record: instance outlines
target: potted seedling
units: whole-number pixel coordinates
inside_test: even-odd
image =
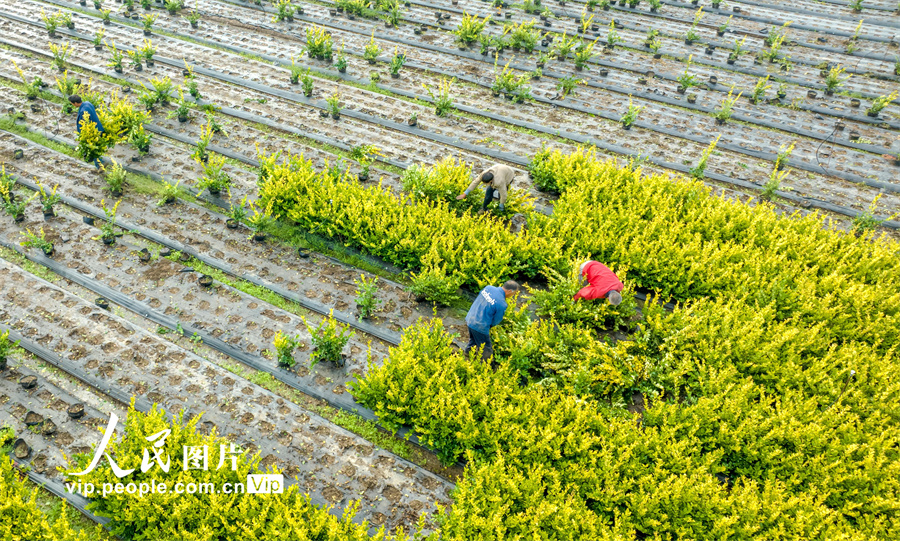
[[[266,230],[272,222],[272,219],[269,212],[269,208],[263,209],[261,212],[259,207],[254,203],[250,202],[250,207],[254,214],[247,219],[247,223],[252,232],[250,236],[251,239],[257,242],[261,242],[265,241],[267,235]]]
[[[746,36],[740,40],[735,40],[733,49],[726,61],[730,65],[735,64],[738,59],[746,52],[743,48],[746,41]]]
[[[105,205],[105,200],[101,200],[101,207],[104,212],[106,219],[100,227],[101,233],[100,238],[105,245],[113,245],[116,241],[117,230],[116,227],[116,216],[118,207],[121,201],[117,201],[111,209]]]
[[[134,50],[132,51],[128,51],[127,54],[130,59],[130,64],[133,69],[138,72],[142,71],[143,67],[142,63],[143,57],[142,53],[138,50]]]
[[[121,197],[122,195],[127,176],[127,173],[121,165],[113,159],[110,167],[104,167],[104,179],[106,183],[107,189],[112,197]]]
[[[621,123],[624,130],[630,130],[632,125],[636,121],[640,111],[645,107],[641,106],[635,106],[632,102],[631,97],[629,97],[629,101],[628,108],[626,112],[620,120]]]
[[[197,184],[197,188],[201,191],[205,189],[213,196],[218,196],[223,190],[227,191],[232,181],[224,170],[225,160],[225,156],[215,155],[209,158],[206,162],[202,164],[203,171],[203,175]]]
[[[336,120],[340,118],[340,113],[341,109],[340,102],[340,94],[336,93],[326,99],[328,110],[332,118]]]
[[[142,20],[143,32],[145,36],[150,36],[152,33],[152,29],[153,25],[157,19],[157,16],[148,14],[143,17]]]
[[[417,113],[413,112],[408,121],[408,125],[412,127],[418,126],[417,125]]]
[[[782,171],[789,163],[792,152],[794,149],[794,143],[792,143],[788,146],[782,145],[779,149],[776,159],[775,164],[775,169],[778,171]]]
[[[562,94],[562,98],[566,97],[570,94],[574,95],[577,86],[584,83],[584,81],[572,75],[566,77],[560,78],[556,89]]]
[[[247,201],[247,196],[244,199],[237,203],[231,203],[228,216],[230,217],[226,219],[226,227],[229,229],[237,229],[242,221],[247,215],[246,205]]]
[[[36,248],[41,250],[45,256],[50,257],[54,254],[54,244],[46,240],[44,229],[41,227],[39,234],[34,233],[29,229],[20,233],[24,238],[24,240],[20,242],[20,245],[26,248]]]
[[[111,55],[110,61],[106,65],[113,68],[116,73],[123,73],[123,64],[124,54],[117,49],[114,42],[111,44],[104,42]]]
[[[134,9],[134,0],[123,0],[123,2],[122,2],[125,7],[127,12],[131,13]]]
[[[141,5],[144,10],[149,11],[152,9],[152,0],[140,0]]]
[[[189,23],[191,27],[195,29],[198,28],[201,16],[195,9],[188,14],[185,18]]]
[[[294,19],[295,9],[289,0],[279,0],[273,4],[277,10],[277,12],[273,18],[273,22],[292,22]]]
[[[758,104],[765,96],[766,91],[772,86],[766,83],[768,83],[770,76],[766,75],[768,76],[759,79],[753,90],[749,99],[750,102],[754,104]]]
[[[839,65],[830,69],[825,78],[825,83],[826,87],[825,94],[828,96],[832,96],[837,88],[843,85],[844,82],[850,78],[849,76],[843,77],[842,76],[846,69]]]
[[[722,37],[726,32],[728,30],[729,24],[731,21],[733,16],[729,16],[729,18],[722,24],[717,28],[717,36]]]
[[[342,367],[345,363],[341,351],[355,334],[346,326],[338,323],[331,312],[318,326],[314,326],[303,318],[305,324],[311,335],[311,339],[314,349],[310,357],[311,361],[310,368],[321,361],[332,362]]]
[[[183,7],[183,0],[166,0],[165,5],[164,3],[166,9],[170,15],[176,15]]]
[[[98,11],[102,9],[102,3],[98,0],[93,0],[93,5],[95,10],[99,10]]]
[[[677,77],[678,84],[677,93],[684,94],[689,89],[700,84],[696,76],[689,73],[692,62],[692,54],[687,61],[686,67],[683,73]]]
[[[368,279],[362,274],[359,280],[354,280],[354,284],[357,286],[356,295],[356,302],[359,321],[370,318],[377,310],[382,301],[376,297],[378,278]]]
[[[39,188],[40,200],[44,217],[46,219],[56,216],[54,206],[61,201],[61,197],[57,193],[58,185],[54,186],[50,192],[47,192],[43,185],[39,184]]]
[[[362,167],[362,169],[358,177],[359,181],[364,181],[368,180],[370,168],[372,162],[376,156],[383,156],[380,151],[376,146],[370,144],[366,145],[356,146],[352,147],[349,153],[350,158],[359,162]]]
[[[2,195],[4,211],[9,215],[13,217],[15,223],[19,223],[23,222],[25,218],[24,213],[29,203],[38,196],[37,192],[27,199],[15,197],[14,193],[11,191],[4,191]]]
[[[399,78],[399,73],[406,60],[406,56],[402,53],[398,53],[395,47],[395,53],[391,59],[389,66],[389,70],[392,78]]]
[[[101,28],[95,33],[92,39],[92,43],[94,47],[94,49],[98,51],[102,49],[103,43],[103,38],[105,34],[105,29]]]
[[[776,94],[779,99],[784,99],[787,95],[787,85],[785,82],[781,82],[783,83],[780,83],[778,88]]]
[[[727,96],[723,100],[721,106],[714,111],[714,116],[717,125],[723,125],[730,119],[735,104],[742,94],[741,92],[737,97],[732,97],[734,87],[732,86]]]
[[[336,60],[334,66],[338,71],[340,73],[346,73],[348,62],[347,56],[344,52],[344,47],[343,42],[337,53]]]
[[[159,206],[167,205],[175,203],[180,192],[179,188],[180,180],[175,183],[175,185],[165,180],[161,193],[161,197],[157,204]]]
[[[453,102],[450,92],[452,88],[452,81],[449,79],[442,78],[437,88],[432,89],[431,87],[423,84],[423,86],[435,105],[435,114],[442,117],[447,115],[453,108]]]
[[[294,351],[300,343],[299,335],[292,338],[280,331],[274,337],[273,342],[276,352],[277,363],[279,367],[287,368],[291,368],[296,362],[293,356]]]
[[[370,40],[370,41],[365,47],[363,56],[367,60],[370,65],[374,65],[376,63],[377,59],[381,52],[380,46],[375,42],[374,37],[374,30]]]
[[[310,74],[310,69],[307,69],[305,73],[301,77],[301,83],[303,94],[308,98],[312,96],[313,90],[313,85],[314,81]]]
[[[583,41],[578,47],[575,52],[573,59],[576,71],[582,71],[584,68],[594,56],[593,50],[597,41],[589,43]]]
[[[191,102],[186,99],[184,95],[183,90],[179,87],[178,92],[179,97],[176,103],[176,108],[166,116],[169,118],[177,118],[179,122],[184,123],[190,119],[190,114]]]
[[[894,101],[900,96],[900,92],[894,91],[888,95],[879,97],[873,100],[872,105],[867,110],[867,116],[874,118],[886,107]]]
[[[130,131],[128,141],[130,145],[142,156],[146,155],[149,151],[152,137],[152,134],[147,132],[144,128],[143,124],[139,124]]]
[[[111,10],[101,10],[101,20],[102,24],[107,25],[111,24]]]
[[[66,70],[67,60],[71,52],[70,44],[68,42],[61,45],[57,45],[53,43],[48,43],[48,46],[53,56],[51,63],[61,72]]]

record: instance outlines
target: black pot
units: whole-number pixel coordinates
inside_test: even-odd
[[[726,61],[726,63],[730,65],[734,65],[736,61],[736,59],[729,57]]]
[[[138,64],[134,66],[134,70],[137,72],[141,72],[143,70],[143,66],[140,64]]]
[[[20,460],[24,460],[28,458],[31,454],[31,448],[22,438],[18,438],[13,444],[13,448],[14,456]]]
[[[392,71],[391,76],[392,78],[397,79],[401,76],[400,75],[399,73],[393,73]]]
[[[230,229],[237,229],[239,226],[239,222],[236,220],[231,218],[227,218],[225,223],[227,228]]]
[[[165,247],[160,250],[159,255],[161,257],[167,257],[171,255],[172,251],[169,247]]]
[[[16,223],[20,223],[24,221],[26,219],[25,218],[24,214],[19,214],[14,217],[14,222]]]
[[[195,29],[198,28],[199,24],[198,22],[190,22],[190,24],[191,28]]]
[[[723,125],[727,122],[723,119],[716,118],[715,121],[716,125]]]
[[[42,247],[41,250],[46,257],[51,257],[54,253],[55,250],[53,245],[52,244],[48,247],[50,248]]]
[[[609,76],[608,75],[609,73],[608,69],[604,68],[601,68],[599,71],[599,75],[603,77]]]
[[[0,371],[2,371],[6,369],[7,367],[7,359],[6,357],[2,357],[1,359],[0,357]]]
[[[809,90],[807,94],[808,97],[812,99],[816,98],[817,96],[817,92],[812,90]]]
[[[112,237],[102,237],[102,242],[106,245],[111,245],[115,244],[116,240],[114,236]]]
[[[253,240],[257,242],[264,242],[267,236],[266,233],[262,232],[255,232],[253,235]]]
[[[340,113],[331,113],[331,117],[336,120],[340,118]]]
[[[213,279],[211,276],[207,275],[203,274],[205,275],[201,275],[198,279],[198,284],[202,287],[211,287],[213,283]]]
[[[712,55],[713,54],[715,49],[712,47],[707,47],[705,50],[705,54],[710,55]]]
[[[178,115],[177,120],[182,123],[189,121],[189,115]]]
[[[70,405],[67,409],[67,413],[70,418],[76,420],[81,418],[85,415],[84,405],[80,403]]]
[[[850,106],[854,108],[859,108],[861,104],[860,100],[855,98],[852,98],[850,102]]]
[[[408,120],[408,124],[410,127],[414,127],[417,126],[417,119],[412,119],[412,118]]]
[[[630,125],[623,123],[622,124],[622,128],[627,131],[631,129],[631,125]]]
[[[725,32],[720,30],[717,30],[717,36],[721,37],[724,36]]]
[[[146,36],[150,36],[152,35],[152,31],[148,30],[143,30],[143,34]]]
[[[662,55],[661,53],[657,53],[653,55],[654,60],[655,59],[660,59]]]
[[[124,68],[116,66],[118,67],[114,67],[114,71],[117,73],[121,74],[123,71],[123,69]]]
[[[24,420],[24,424],[29,427],[41,425],[44,421],[43,416],[33,411],[28,411],[25,416]]]
[[[697,97],[696,95],[689,95],[687,98],[688,103],[692,104],[696,103]]]
[[[678,86],[676,90],[678,94],[685,94],[686,90],[687,89],[683,86]]]
[[[304,249],[305,248],[298,248],[298,256],[303,259],[308,259],[310,255],[309,251]]]
[[[860,136],[859,132],[855,131],[851,131],[849,135],[849,139],[852,141],[854,141],[858,140]]]
[[[834,91],[832,90],[826,89],[824,92],[826,96],[832,96],[834,95]]]
[[[691,45],[693,44],[693,40],[688,39],[684,39],[684,43],[687,45]]]
[[[876,112],[867,111],[867,116],[873,118],[877,118],[879,114],[880,113]]]
[[[709,80],[709,84],[714,85],[718,84],[717,83],[717,76],[710,76]]]
[[[779,99],[783,99],[786,97],[787,93],[785,92],[777,92],[777,96]]]
[[[149,262],[151,258],[151,254],[149,252],[145,247],[139,254],[139,260],[144,263]]]
[[[32,389],[36,387],[38,381],[36,376],[31,375],[29,376],[25,376],[19,379],[19,383],[24,389],[28,390]]]

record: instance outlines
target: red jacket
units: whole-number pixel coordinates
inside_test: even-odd
[[[577,301],[580,297],[589,300],[603,298],[611,291],[623,292],[624,285],[610,269],[601,263],[594,261],[590,261],[585,267],[582,275],[587,279],[589,285],[578,291],[574,298]]]

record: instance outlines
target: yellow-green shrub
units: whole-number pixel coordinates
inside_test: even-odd
[[[387,539],[383,526],[372,538],[367,534],[368,523],[354,524],[353,519],[359,503],[348,504],[341,519],[332,515],[327,510],[311,504],[307,495],[299,493],[296,484],[286,488],[282,494],[258,495],[214,493],[176,494],[171,488],[177,483],[213,483],[218,490],[226,483],[244,483],[249,473],[273,473],[275,469],[259,470],[259,455],[238,457],[236,471],[231,470],[231,461],[227,458],[222,469],[218,469],[220,443],[229,447],[230,443],[215,434],[203,435],[195,431],[199,416],[186,423],[180,414],[169,421],[164,413],[155,407],[146,414],[135,411],[133,407],[129,410],[124,437],[120,441],[113,437],[107,449],[123,469],[137,468],[133,473],[121,480],[115,476],[104,458],[92,473],[79,477],[71,477],[72,481],[91,482],[99,489],[105,483],[135,483],[166,482],[170,490],[164,494],[152,493],[142,497],[126,494],[112,494],[94,499],[88,507],[97,515],[111,518],[109,528],[115,534],[127,539],[237,540],[242,539],[312,539],[323,541],[382,541]],[[151,447],[146,437],[167,429],[172,430],[164,442],[171,461],[170,471],[163,474],[156,464],[146,473],[141,473],[140,466],[143,449]],[[194,446],[208,445],[208,470],[183,470],[181,453],[183,445]],[[74,458],[71,471],[82,471],[92,457],[81,455]],[[400,532],[396,537],[397,541],[405,540],[406,536]]]
[[[69,509],[64,501],[57,517],[51,522],[39,508],[36,501],[39,488],[29,489],[19,477],[19,471],[14,468],[9,456],[0,455],[0,539],[11,541],[86,541],[98,539],[100,535],[100,526],[96,526],[96,531],[91,529],[75,531],[69,523]]]

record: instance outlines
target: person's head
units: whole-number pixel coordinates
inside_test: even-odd
[[[78,95],[70,95],[68,99],[72,104],[79,106],[82,104],[82,98]]]
[[[501,287],[504,291],[507,298],[512,296],[519,291],[520,285],[516,282],[511,280],[505,282]]]
[[[582,263],[579,270],[579,275],[583,275],[585,270],[585,267],[592,261],[590,260],[589,260]]]
[[[608,293],[607,297],[611,305],[618,306],[622,301],[622,295],[618,292],[613,290]]]
[[[484,173],[483,173],[481,177],[481,181],[484,183],[488,183],[492,181],[494,177],[493,173],[489,171]]]

